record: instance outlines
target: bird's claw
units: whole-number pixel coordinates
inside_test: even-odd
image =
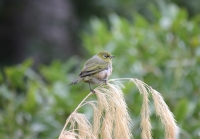
[[[108,79],[105,79],[103,80],[106,85],[108,85],[107,80]]]
[[[95,94],[95,91],[93,90],[89,90],[94,94]]]

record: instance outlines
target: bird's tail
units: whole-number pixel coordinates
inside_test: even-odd
[[[78,79],[68,85],[69,86],[73,84],[75,84],[81,81],[83,79],[79,78]]]

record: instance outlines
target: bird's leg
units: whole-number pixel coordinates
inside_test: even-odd
[[[107,84],[107,79],[103,79],[103,81],[105,81],[106,86]]]
[[[90,90],[92,93],[96,93],[95,92],[92,88],[91,90],[90,81],[89,83]]]

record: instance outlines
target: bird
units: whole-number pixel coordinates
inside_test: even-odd
[[[112,67],[112,58],[116,57],[108,52],[104,51],[105,52],[100,52],[95,55],[89,59],[88,59],[84,65],[84,66],[79,75],[79,78],[75,80],[75,81],[70,84],[69,85],[69,86],[77,83],[82,81],[88,83],[89,85],[90,90],[93,94],[94,93],[96,92],[92,89],[91,88],[91,84],[97,85],[98,84],[107,84],[107,81],[109,77],[112,73],[113,68]]]

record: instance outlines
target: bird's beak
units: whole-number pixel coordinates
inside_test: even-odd
[[[112,56],[110,56],[111,59],[115,57],[113,54]]]

